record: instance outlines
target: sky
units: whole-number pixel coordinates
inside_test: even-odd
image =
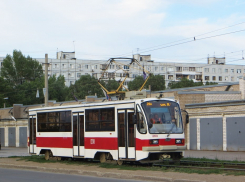
[[[133,54],[151,55],[152,60],[156,62],[197,63],[207,63],[207,57],[226,57],[226,63],[244,65],[245,63],[245,28],[245,0],[207,0],[203,1],[197,0],[68,0],[1,0],[0,5],[1,9],[0,14],[0,57],[4,57],[8,54],[12,55],[13,49],[20,50],[25,56],[29,55],[33,58],[44,58],[47,52],[49,58],[56,58],[56,51],[72,52],[76,51],[76,59],[107,60],[113,57],[132,57]]]

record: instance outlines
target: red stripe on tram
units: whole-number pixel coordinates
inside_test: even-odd
[[[85,138],[84,139],[85,143],[84,144],[85,149],[97,149],[114,150],[118,150],[118,140],[117,138],[105,137],[102,138],[98,137],[87,137]]]
[[[45,147],[62,148],[73,148],[73,138],[71,137],[36,137],[36,143],[37,147]]]

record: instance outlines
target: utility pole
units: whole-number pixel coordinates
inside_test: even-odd
[[[45,107],[48,107],[48,64],[49,66],[48,59],[48,54],[45,54],[45,86],[46,90],[45,95]]]

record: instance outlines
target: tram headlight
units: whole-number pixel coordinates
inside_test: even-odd
[[[176,139],[175,142],[175,144],[183,144],[184,140],[182,139]]]
[[[157,139],[152,139],[154,140],[150,140],[150,144],[158,144],[159,142],[159,140]]]

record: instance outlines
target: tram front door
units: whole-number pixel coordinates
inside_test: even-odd
[[[35,151],[36,147],[36,118],[34,116],[30,116],[29,119],[29,153],[33,153],[32,154],[36,153],[36,149]]]
[[[123,110],[118,110],[118,147],[119,155],[118,153],[119,159],[134,159],[135,157],[135,131],[133,121],[134,110],[125,109]]]
[[[84,113],[73,113],[73,155],[76,156],[84,156]]]

